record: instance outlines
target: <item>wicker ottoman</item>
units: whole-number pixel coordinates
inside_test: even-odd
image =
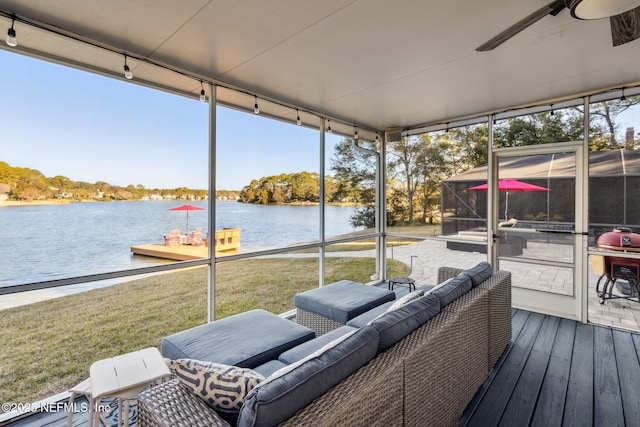
[[[294,298],[294,304],[296,308],[297,323],[313,329],[318,336],[345,325],[350,320],[384,303],[395,300],[395,292],[378,288],[347,280],[343,280],[335,283],[298,294]]]

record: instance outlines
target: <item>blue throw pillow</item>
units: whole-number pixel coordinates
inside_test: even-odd
[[[461,273],[469,277],[472,283],[472,287],[476,287],[486,280],[490,278],[493,274],[493,270],[491,266],[488,262],[481,262],[474,267],[466,270]]]
[[[441,308],[443,308],[465,293],[472,289],[472,284],[471,279],[462,273],[457,276],[447,281],[433,289],[430,293],[439,298]]]
[[[421,326],[440,312],[440,300],[434,295],[424,295],[412,300],[397,308],[388,311],[369,323],[380,332],[380,338],[378,348],[379,353],[386,350]]]

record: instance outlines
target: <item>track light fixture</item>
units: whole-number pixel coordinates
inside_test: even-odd
[[[354,140],[358,140],[359,138],[356,126],[354,126]]]
[[[331,123],[329,119],[328,122],[328,126],[327,131],[329,134],[333,134],[333,131],[331,127]]]
[[[15,21],[15,17],[12,18],[12,23],[11,27],[8,31],[8,34],[6,40],[6,44],[12,47],[16,47],[18,43],[17,44],[16,32],[14,28]]]
[[[299,114],[299,110],[297,109],[296,108],[297,115],[296,124],[299,126],[303,125],[302,124],[302,122]]]
[[[257,95],[254,95],[255,100],[254,107],[254,114],[259,114],[260,112],[257,100]]]
[[[127,64],[127,56],[125,53],[124,58],[124,74],[125,78],[129,80],[133,79],[133,74]]]
[[[200,98],[199,96],[200,101],[205,102],[207,101],[207,99],[204,88],[203,83],[203,81],[201,81],[201,87]]]

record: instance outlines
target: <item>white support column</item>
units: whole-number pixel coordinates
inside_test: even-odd
[[[208,265],[208,321],[211,322],[215,320],[215,291],[216,275],[215,252],[215,238],[216,222],[215,223],[216,212],[216,122],[217,86],[209,84],[210,93],[209,104],[209,204],[209,216],[208,220],[209,226],[208,249],[209,264]]]
[[[494,244],[493,236],[497,234],[497,230],[499,205],[499,192],[497,191],[498,173],[498,166],[496,162],[497,159],[493,152],[494,136],[494,115],[490,115],[488,122],[488,161],[487,192],[487,255],[488,261],[493,266],[494,270],[499,270],[498,244]]]
[[[324,286],[325,276],[325,226],[325,176],[326,178],[325,169],[325,149],[326,151],[325,142],[325,119],[321,117],[320,130],[319,128],[320,136],[319,140],[320,146],[320,171],[319,194],[319,206],[320,210],[319,215],[320,219],[319,230],[320,235],[319,239],[321,243],[319,255],[319,287]]]
[[[379,280],[386,280],[386,268],[387,270],[386,253],[387,232],[386,191],[386,137],[383,131],[379,149],[378,165],[379,175],[379,183],[377,182],[376,191],[377,189],[376,197],[377,209],[378,213],[376,216],[376,231],[382,234],[377,239],[376,247],[377,249],[377,272]]]
[[[576,166],[576,180],[575,223],[576,229],[574,249],[575,251],[575,259],[574,280],[576,304],[576,318],[583,323],[587,323],[588,319],[588,280],[589,276],[588,253],[589,205],[588,200],[589,166],[588,162],[589,156],[589,130],[590,116],[589,112],[590,104],[590,99],[588,96],[584,98],[583,139],[582,149],[577,151]]]

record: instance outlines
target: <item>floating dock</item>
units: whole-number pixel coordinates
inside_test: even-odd
[[[131,252],[135,254],[180,261],[191,260],[208,257],[208,251],[209,239],[207,234],[203,245],[189,245],[185,244],[167,245],[161,243],[153,244],[147,244],[131,246]],[[221,230],[216,230],[213,241],[215,249],[216,256],[220,256],[237,253],[240,246],[240,228],[225,228]]]

